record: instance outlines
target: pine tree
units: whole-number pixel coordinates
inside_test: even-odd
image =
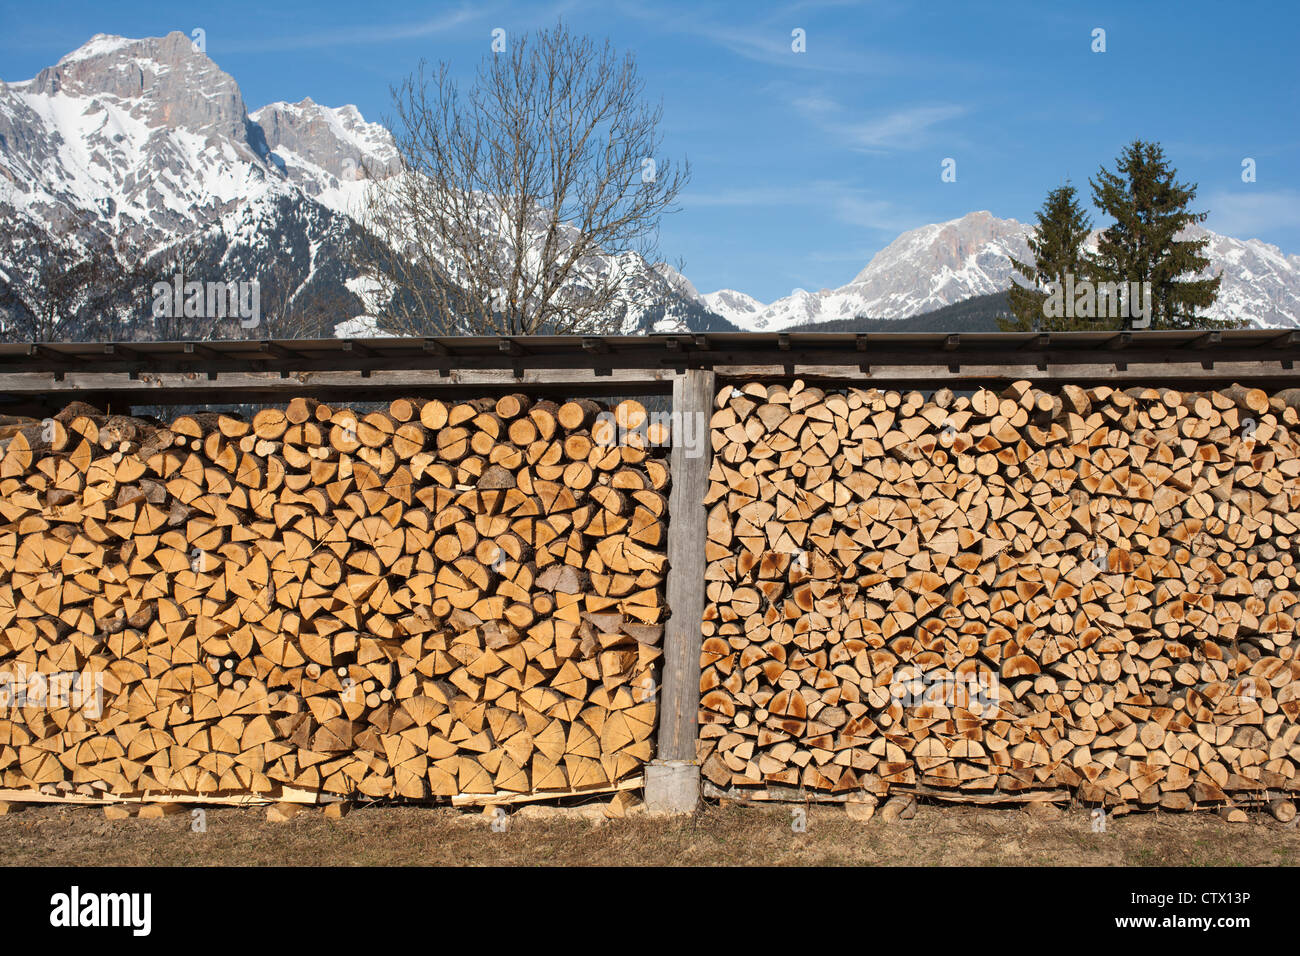
[[[1096,265],[1099,281],[1125,284],[1151,282],[1151,329],[1232,327],[1235,323],[1199,317],[1195,313],[1212,305],[1216,299],[1222,275],[1209,279],[1179,279],[1183,275],[1200,273],[1210,262],[1203,254],[1209,239],[1176,239],[1187,226],[1205,221],[1207,213],[1191,213],[1187,207],[1196,196],[1197,185],[1175,182],[1176,171],[1170,166],[1160,145],[1136,140],[1117,159],[1115,173],[1102,166],[1096,180],[1090,180],[1094,204],[1116,220],[1100,236]],[[1132,319],[1125,319],[1123,327],[1129,327]]]
[[[997,319],[1002,331],[1058,331],[1098,327],[1089,320],[1067,318],[1048,318],[1043,307],[1047,294],[1041,289],[1049,283],[1063,283],[1068,273],[1080,279],[1092,275],[1092,264],[1083,247],[1091,228],[1091,223],[1077,199],[1077,191],[1067,181],[1066,185],[1051,190],[1036,216],[1036,227],[1027,240],[1033,259],[1032,264],[1010,258],[1014,269],[1032,285],[1013,283],[1007,295],[1013,319]]]

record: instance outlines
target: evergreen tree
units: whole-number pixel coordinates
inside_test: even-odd
[[[1036,227],[1027,242],[1034,261],[1028,264],[1011,257],[1013,268],[1032,285],[1013,283],[1007,295],[1013,318],[997,320],[1002,331],[1057,331],[1098,327],[1090,319],[1050,318],[1045,315],[1043,305],[1047,297],[1042,288],[1049,283],[1063,283],[1068,273],[1077,279],[1090,277],[1094,268],[1083,247],[1091,228],[1091,222],[1078,202],[1076,189],[1066,181],[1066,185],[1051,190],[1036,216]]]
[[[1176,171],[1170,166],[1159,144],[1137,140],[1123,150],[1113,173],[1102,166],[1096,180],[1090,180],[1095,205],[1116,220],[1100,236],[1096,265],[1098,281],[1123,284],[1151,282],[1152,303],[1150,329],[1231,327],[1234,323],[1198,317],[1195,311],[1211,306],[1216,299],[1222,275],[1209,279],[1180,279],[1183,275],[1200,273],[1210,262],[1202,253],[1209,239],[1176,239],[1187,226],[1205,221],[1207,213],[1191,213],[1187,207],[1196,196],[1197,185],[1175,182]],[[1123,327],[1130,327],[1131,319],[1125,319]]]

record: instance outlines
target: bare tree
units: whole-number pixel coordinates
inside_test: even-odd
[[[330,337],[333,333],[333,324],[350,315],[349,304],[335,289],[313,294],[302,285],[302,278],[285,259],[277,257],[265,266],[262,275],[262,328],[252,333],[259,338],[285,339]]]
[[[171,287],[178,277],[181,282],[199,277],[204,256],[201,234],[166,247],[149,258],[145,266],[146,284],[152,292],[161,286]],[[216,323],[187,318],[182,308],[160,309],[151,304],[148,321],[149,338],[162,341],[182,341],[219,339],[219,328]]]
[[[143,302],[139,252],[115,243],[97,229],[88,215],[74,216],[52,232],[17,212],[11,205],[0,206],[0,338],[11,341],[45,342],[124,338]]]
[[[399,122],[392,123],[402,170],[373,184],[361,217],[366,227],[356,247],[356,259],[381,326],[398,334],[520,334],[598,331],[605,328],[627,278],[631,251],[650,261],[654,256],[658,224],[690,177],[688,163],[674,164],[661,155],[661,106],[646,103],[634,59],[556,25],[486,57],[464,97],[445,62],[428,78],[424,63],[393,92]]]

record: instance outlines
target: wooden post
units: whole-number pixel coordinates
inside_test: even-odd
[[[670,615],[665,626],[663,669],[659,702],[659,727],[657,757],[646,770],[646,799],[649,809],[667,812],[692,812],[701,792],[696,748],[699,703],[701,628],[705,594],[704,577],[705,568],[706,512],[703,503],[707,488],[711,449],[709,423],[716,378],[712,370],[688,369],[673,380],[673,442],[670,461],[672,482],[669,505],[667,601]]]

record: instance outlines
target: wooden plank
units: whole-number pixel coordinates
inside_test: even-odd
[[[332,795],[286,787],[264,794],[230,794],[226,795],[174,794],[164,792],[129,795],[112,795],[100,798],[79,794],[58,794],[44,793],[38,790],[0,789],[0,801],[16,803],[40,803],[82,805],[101,805],[127,803],[190,803],[198,805],[223,805],[238,806],[288,802],[314,805],[320,803],[339,802]]]
[[[643,777],[636,776],[609,786],[594,788],[563,791],[549,791],[530,793],[500,792],[492,794],[465,794],[453,796],[451,800],[453,806],[500,805],[544,801],[570,797],[603,795],[642,788],[644,781]]]
[[[926,787],[891,785],[890,794],[908,793],[953,803],[977,805],[990,805],[1016,803],[1037,803],[1068,802],[1071,795],[1061,791],[1039,791],[1015,793],[974,793],[940,790]],[[729,799],[737,802],[844,803],[855,793],[828,793],[794,788],[774,789],[722,788],[706,781],[703,785],[704,795],[711,798]]]
[[[507,367],[486,364],[488,359],[451,357],[443,368],[366,368],[369,358],[351,357],[358,367],[315,369],[290,362],[275,370],[242,370],[238,356],[222,357],[229,370],[184,370],[155,369],[144,359],[111,371],[75,363],[57,371],[14,371],[7,364],[0,372],[0,391],[17,396],[109,396],[139,404],[203,401],[214,394],[226,401],[249,400],[250,396],[316,395],[331,391],[378,393],[397,391],[411,394],[470,388],[584,389],[588,393],[666,389],[677,374],[669,366],[687,358],[643,350],[625,353],[577,351],[575,357],[501,355],[490,361],[515,363]],[[1292,359],[1274,349],[1203,351],[1133,345],[1121,352],[1055,346],[1043,352],[968,350],[965,336],[957,347],[945,352],[942,340],[929,349],[871,348],[861,353],[859,364],[842,364],[851,341],[832,351],[800,349],[792,336],[790,353],[746,347],[728,351],[690,351],[689,361],[708,366],[727,378],[783,378],[838,379],[875,384],[924,383],[1052,382],[1067,381],[1077,384],[1209,384],[1234,382],[1293,384],[1296,377]],[[800,360],[794,363],[772,361],[777,354]],[[339,353],[343,362],[353,353]]]
[[[1019,380],[1038,382],[1064,381],[1075,384],[1133,383],[1147,385],[1171,382],[1187,384],[1276,381],[1294,385],[1297,373],[1286,360],[1221,362],[1213,361],[1208,367],[1205,360],[1134,361],[1125,363],[1105,362],[1047,363],[1042,366],[1024,360],[1024,353],[1008,353],[1008,363],[976,362],[963,361],[959,352],[952,355],[951,364],[905,364],[863,357],[868,369],[859,364],[849,365],[799,363],[792,365],[754,364],[715,365],[715,370],[724,379],[802,378],[820,380],[845,380],[857,386],[921,382],[942,383],[954,388],[957,381],[973,384]]]
[[[704,593],[706,512],[702,504],[707,491],[711,444],[706,439],[695,457],[689,454],[684,442],[675,439],[671,452],[671,487],[669,507],[667,606],[672,610],[664,631],[664,664],[659,713],[658,760],[695,760],[699,702],[701,627],[705,598]],[[673,381],[674,422],[681,423],[690,415],[693,434],[705,434],[716,381],[713,371],[690,369]]]
[[[46,391],[71,392],[129,391],[146,393],[180,390],[218,393],[230,390],[252,390],[297,395],[327,388],[388,388],[397,389],[450,388],[471,386],[570,385],[601,386],[615,392],[620,387],[670,382],[674,374],[666,369],[629,368],[605,374],[589,368],[524,368],[518,374],[508,369],[451,369],[445,376],[428,369],[374,370],[366,374],[356,370],[306,371],[283,376],[278,372],[216,372],[209,375],[187,372],[140,372],[135,378],[129,372],[68,372],[59,379],[52,373],[0,372],[0,390],[22,393]]]
[[[97,798],[80,794],[49,794],[34,790],[0,789],[0,800],[15,803],[41,803],[79,805],[99,805],[129,803],[192,803],[198,805],[223,805],[236,806],[278,803],[321,804],[345,801],[340,796],[286,787],[270,794],[202,795],[180,795],[163,793]],[[643,776],[634,776],[612,785],[594,788],[530,793],[501,792],[490,794],[465,794],[451,797],[451,805],[458,806],[525,803],[580,796],[593,796],[639,789],[644,785]]]

